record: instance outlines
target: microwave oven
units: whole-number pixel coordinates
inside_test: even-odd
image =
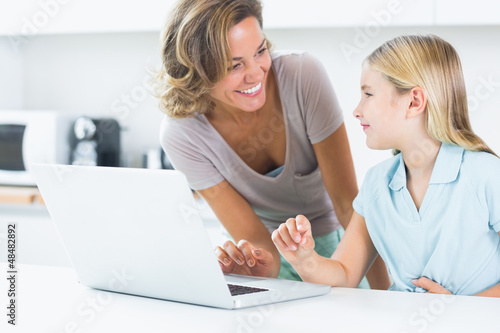
[[[0,110],[0,185],[37,186],[30,170],[31,163],[47,163],[68,164],[70,153],[69,141],[72,123],[71,119],[54,111],[36,110]]]

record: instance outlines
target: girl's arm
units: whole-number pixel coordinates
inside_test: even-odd
[[[431,280],[426,277],[422,277],[411,282],[417,286],[426,289],[428,293],[450,294],[452,293],[439,284]],[[500,297],[500,283],[499,283],[479,293],[473,296],[494,297]],[[500,235],[500,231],[498,234]]]
[[[494,297],[500,297],[500,283],[496,285],[479,293],[474,295],[475,296]]]
[[[310,222],[302,215],[289,219],[273,232],[272,237],[274,243],[282,255],[295,269],[304,281],[342,287],[357,287],[378,254],[371,240],[363,217],[354,212],[349,226],[341,240],[337,249],[330,259],[322,257],[314,251],[314,239],[312,238]]]
[[[479,293],[474,296],[494,297],[500,297],[500,282],[494,286]],[[499,237],[500,236],[500,232],[498,232]]]
[[[279,253],[272,241],[268,230],[260,220],[246,200],[225,180],[220,183],[207,189],[198,191],[199,194],[205,199],[212,209],[219,220],[236,242],[236,244],[230,241],[225,242],[222,246],[218,246],[215,251],[222,269],[224,273],[231,273],[247,275],[260,276],[277,277],[281,265],[279,257]]]
[[[353,214],[352,203],[358,191],[357,183],[346,130],[343,123],[337,130],[324,140],[314,145],[315,152],[322,175],[324,183],[335,210],[337,216],[341,225],[346,231]],[[378,257],[367,274],[368,280],[372,289],[378,289],[387,290],[390,285],[389,276],[385,265],[382,259]]]
[[[452,294],[451,292],[442,286],[438,283],[433,281],[426,277],[422,277],[411,282],[417,286],[427,290],[427,293],[444,294]],[[500,283],[479,293],[473,296],[494,297],[500,297]]]

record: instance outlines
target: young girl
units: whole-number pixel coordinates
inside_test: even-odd
[[[390,290],[489,296],[500,296],[500,160],[479,137],[474,134],[469,123],[465,87],[459,56],[450,44],[436,36],[402,36],[387,42],[372,53],[364,62],[361,80],[361,100],[354,113],[367,136],[367,145],[373,149],[395,149],[401,152],[392,158],[373,167],[367,174],[363,185],[353,204],[355,211],[348,228],[339,246],[331,258],[320,257],[315,252],[309,221],[302,215],[289,219],[273,232],[272,238],[281,254],[296,270],[305,281],[348,287],[355,287],[379,253],[388,267],[394,281]]]

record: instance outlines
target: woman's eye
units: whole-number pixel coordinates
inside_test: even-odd
[[[236,64],[232,66],[232,70],[235,70],[239,68],[241,64],[239,63],[237,64]]]
[[[374,96],[373,95],[367,92],[364,92],[364,94],[368,97]]]
[[[259,56],[260,55],[264,54],[267,49],[268,48],[264,48],[258,51]]]

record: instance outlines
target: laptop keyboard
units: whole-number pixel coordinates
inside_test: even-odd
[[[257,288],[255,287],[251,287],[239,285],[228,284],[228,286],[232,296],[254,293],[259,292],[268,291],[268,289]]]

